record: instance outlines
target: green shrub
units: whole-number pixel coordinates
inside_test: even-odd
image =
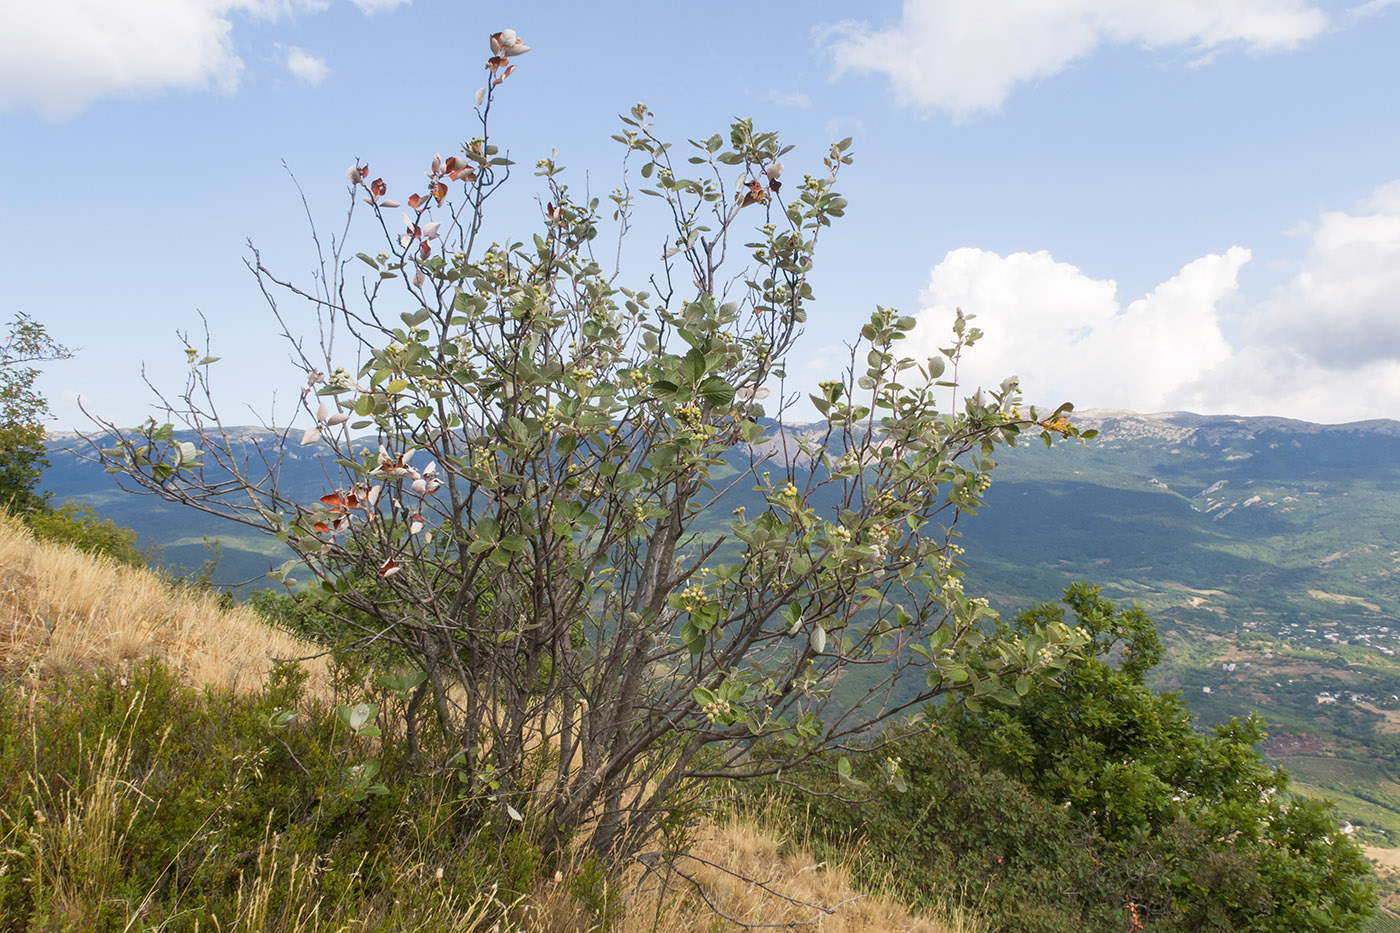
[[[855,759],[853,777],[879,787],[887,755],[901,759],[907,791],[887,787],[873,797],[840,781],[834,759],[820,763],[832,795],[812,798],[787,792],[793,836],[809,838],[821,857],[839,857],[865,885],[891,885],[902,901],[917,909],[937,911],[958,896],[999,930],[1047,933],[1126,929],[1126,912],[1113,878],[1104,866],[1106,845],[1085,821],[1066,810],[1035,800],[1020,783],[995,772],[985,772],[947,736],[923,731]]]
[[[136,567],[146,566],[152,554],[137,547],[137,533],[110,520],[99,518],[89,506],[70,500],[56,509],[39,508],[28,514],[28,522],[38,540],[70,545],[86,552],[105,556],[125,565]]]
[[[1151,620],[1137,607],[1121,610],[1087,585],[1077,584],[1066,591],[1062,605],[1038,605],[1015,619],[1012,630],[1029,631],[1073,625],[1090,643],[1083,656],[1070,662],[1056,687],[1033,689],[1011,706],[951,711],[953,731],[984,768],[994,768],[1019,779],[1037,799],[1063,805],[1090,822],[1110,845],[1124,900],[1135,904],[1155,930],[1359,930],[1376,907],[1369,866],[1355,844],[1341,832],[1330,806],[1289,793],[1287,776],[1265,762],[1255,746],[1265,738],[1264,722],[1254,717],[1218,726],[1211,735],[1194,731],[1190,711],[1177,694],[1158,693],[1145,685],[1146,674],[1161,659],[1162,645]]]

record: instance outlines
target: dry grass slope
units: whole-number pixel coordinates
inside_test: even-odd
[[[153,656],[191,683],[244,691],[259,690],[275,658],[303,657],[317,652],[313,645],[268,627],[256,613],[246,608],[221,609],[215,595],[177,589],[155,572],[129,567],[61,545],[36,542],[18,520],[0,515],[0,675],[9,680],[41,681],[46,674],[74,671],[115,670]],[[324,661],[308,662],[312,689],[324,685],[326,672]]]
[[[21,523],[0,515],[0,686],[38,692],[49,675],[79,671],[120,670],[147,658],[157,658],[191,684],[252,692],[261,688],[274,659],[313,655],[313,646],[271,628],[251,609],[223,609],[212,595],[178,589],[153,572],[133,569],[65,547],[36,542]],[[756,814],[699,827],[692,850],[669,872],[663,866],[650,873],[636,865],[627,879],[627,914],[612,928],[620,933],[704,933],[755,926],[846,933],[877,931],[917,933],[978,933],[982,926],[954,909],[944,921],[915,916],[879,892],[857,892],[842,865],[816,862],[806,851],[785,845],[781,835]],[[89,799],[74,809],[73,823],[53,828],[52,884],[58,888],[74,878],[76,863],[97,851],[104,864],[115,860],[110,850],[121,845],[120,827],[94,824],[76,814],[100,815],[114,809]],[[579,906],[557,880],[544,879],[530,902],[509,911],[521,929],[543,933],[594,929]],[[285,896],[310,889],[311,867],[263,874],[240,883],[239,914],[226,929],[266,929],[262,912],[277,886]],[[433,920],[459,930],[502,930],[486,911],[490,903],[449,903]],[[138,792],[120,776],[114,743],[95,753],[93,794]],[[308,896],[294,923],[276,927],[289,930],[358,929],[361,925],[328,919],[315,896]],[[328,692],[326,664],[313,661],[309,687]],[[70,895],[79,916],[86,895],[75,890]]]

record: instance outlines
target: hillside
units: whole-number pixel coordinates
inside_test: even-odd
[[[401,811],[379,809],[386,835],[408,829],[411,845],[388,840],[393,863],[377,872],[368,846],[320,811],[305,815],[283,838],[273,831],[278,757],[266,744],[269,718],[284,712],[267,708],[287,687],[270,687],[273,659],[320,654],[248,609],[222,607],[216,595],[177,587],[158,575],[49,543],[35,543],[20,523],[0,514],[0,763],[16,763],[28,768],[23,780],[10,782],[0,801],[0,928],[21,929],[131,929],[140,920],[166,929],[213,917],[214,901],[182,906],[178,883],[173,903],[166,903],[168,872],[189,873],[191,886],[209,873],[213,850],[235,828],[219,824],[238,820],[262,840],[241,855],[219,856],[239,869],[234,894],[218,928],[253,931],[385,930],[597,930],[581,894],[600,883],[581,868],[550,878],[527,866],[516,883],[529,883],[530,895],[513,900],[496,894],[506,877],[461,876],[458,891],[423,860],[450,855],[456,846],[441,818],[451,812],[452,800],[405,801]],[[611,929],[699,931],[715,928],[716,913],[766,925],[805,925],[819,919],[822,930],[980,933],[983,926],[954,907],[945,920],[918,916],[870,886],[857,886],[847,866],[824,861],[784,837],[784,828],[758,811],[733,813],[696,827],[687,863],[661,904],[645,876],[627,879],[644,897]],[[318,761],[297,745],[293,721],[333,719],[327,706],[354,685],[354,674],[317,658],[300,663],[308,676],[292,718],[274,718],[290,757],[285,762],[330,798],[335,771],[313,777]],[[307,861],[296,831],[325,819],[331,832]],[[165,845],[179,850],[165,869],[155,855]],[[45,732],[57,726],[70,730],[56,748]],[[192,869],[175,867],[189,851],[202,860]],[[203,821],[186,822],[175,815],[191,805]],[[8,725],[25,731],[24,742],[10,743]],[[141,768],[143,758],[153,753],[158,767]]]
[[[1295,770],[1304,784],[1340,797],[1347,815],[1374,842],[1400,846],[1400,795],[1389,790],[1400,774],[1400,602],[1400,421],[1321,425],[1287,419],[1086,411],[1076,421],[1101,432],[1096,440],[1045,448],[1036,442],[1004,452],[982,514],[961,521],[971,589],[986,592],[1003,612],[1054,598],[1075,579],[1100,584],[1109,598],[1142,604],[1164,631],[1170,650],[1156,681],[1159,687],[1181,690],[1205,725],[1257,710],[1271,722],[1270,754]],[[153,499],[121,493],[101,469],[74,456],[75,436],[55,435],[44,486],[58,498],[81,497],[102,515],[138,530],[144,545],[159,545],[168,565],[197,569],[209,556],[206,538],[221,542],[219,582],[253,588],[287,555],[270,537]],[[310,449],[291,446],[278,466],[282,486],[311,502],[326,489],[326,471]],[[759,446],[780,464],[786,458],[779,438]],[[268,434],[241,428],[247,447],[273,440]],[[1317,767],[1317,757],[1352,761],[1355,768]],[[749,494],[742,487],[731,495],[741,504]],[[818,426],[795,426],[793,432],[814,433]]]

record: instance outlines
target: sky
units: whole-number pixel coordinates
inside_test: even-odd
[[[942,346],[955,308],[963,308],[987,334],[961,372],[968,390],[1016,374],[1029,401],[1078,407],[1280,416],[1330,423],[1400,416],[1400,3],[1395,0],[927,0],[742,4],[489,4],[398,0],[9,0],[0,5],[0,321],[26,312],[76,351],[73,360],[48,365],[40,382],[60,431],[90,426],[77,401],[104,419],[131,425],[150,414],[155,390],[178,393],[186,371],[181,333],[201,343],[207,320],[218,396],[231,424],[288,416],[303,380],[245,263],[250,240],[268,266],[304,282],[315,261],[307,214],[323,234],[344,226],[347,166],[365,160],[399,192],[410,190],[434,153],[452,154],[473,131],[489,33],[512,27],[529,47],[492,109],[494,140],[526,167],[556,148],[574,186],[605,194],[619,179],[618,115],[645,101],[661,135],[680,141],[720,132],[741,115],[795,143],[788,172],[818,171],[827,143],[850,135],[855,159],[837,185],[851,205],[818,246],[814,305],[786,387],[804,390],[837,374],[871,309],[891,305],[920,321],[903,350],[918,358]],[[521,170],[502,195],[493,231],[524,238],[538,226],[537,179]],[[348,237],[380,250],[362,210]],[[627,268],[640,288],[652,267]]]

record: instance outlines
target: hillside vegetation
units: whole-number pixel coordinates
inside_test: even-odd
[[[957,933],[1153,929],[1359,929],[1369,895],[1358,856],[1317,805],[1258,809],[1252,788],[1274,781],[1249,750],[1254,734],[1207,740],[1191,756],[1233,761],[1232,791],[1204,824],[1181,821],[1191,810],[1153,795],[1188,786],[1208,804],[1209,788],[1180,773],[1158,791],[1145,784],[1124,797],[1124,771],[1086,760],[1073,728],[1055,727],[1075,759],[1005,731],[1014,720],[997,713],[993,730],[966,714],[955,730],[886,735],[845,774],[834,756],[819,760],[814,777],[829,792],[812,797],[775,782],[742,790],[720,783],[692,788],[684,820],[667,826],[637,859],[619,869],[587,857],[545,860],[524,833],[462,832],[455,816],[465,804],[453,774],[418,773],[403,753],[403,696],[391,665],[346,657],[277,665],[272,658],[320,654],[315,646],[269,625],[263,616],[143,570],[31,538],[19,521],[0,521],[0,565],[5,581],[5,664],[0,692],[0,767],[24,777],[1,792],[0,924],[7,929],[198,929],[281,930],[718,930],[749,924],[813,924],[824,931],[899,930]],[[1100,752],[1145,774],[1166,774],[1187,735],[1146,733],[1136,703],[1171,721],[1170,703],[1089,668],[1071,670],[1077,689],[1045,693],[1038,706],[1069,703],[1099,725]],[[1060,766],[1034,766],[1047,780],[1074,761],[1108,823],[1057,802],[1064,789],[1039,796],[1019,780],[986,768],[995,757],[1031,753],[1040,746]],[[1129,620],[1144,662],[1121,676],[1138,677],[1151,662],[1144,619],[1081,598],[1075,607],[1107,645]],[[881,761],[900,757],[909,787],[878,790]],[[1283,817],[1252,851],[1237,827]],[[1271,866],[1256,859],[1272,845],[1297,852]],[[1125,832],[1128,799],[1146,822]]]
[[[17,777],[0,793],[0,927],[9,930],[494,930],[714,930],[720,915],[760,924],[813,923],[828,931],[903,930],[925,933],[973,933],[987,928],[966,914],[941,907],[922,918],[880,894],[880,883],[856,885],[842,860],[815,857],[758,805],[696,824],[687,854],[673,869],[654,863],[615,879],[593,864],[564,864],[547,871],[524,840],[498,851],[492,838],[463,842],[451,829],[456,801],[451,775],[359,794],[346,731],[336,714],[337,699],[394,701],[365,669],[318,659],[279,667],[272,658],[318,654],[314,646],[272,627],[251,608],[228,608],[214,595],[177,586],[157,574],[56,544],[36,542],[17,519],[0,520],[4,644],[0,674],[0,770]],[[386,775],[395,770],[392,731],[379,742],[356,740],[379,753]]]

